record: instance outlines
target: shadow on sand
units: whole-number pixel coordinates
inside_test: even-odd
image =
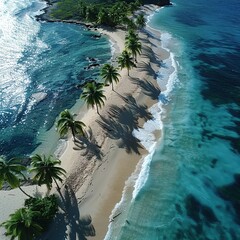
[[[125,97],[117,93],[127,104],[123,107],[119,107],[112,104],[108,112],[108,117],[101,116],[101,120],[97,120],[97,122],[102,128],[105,132],[108,137],[112,139],[119,140],[118,146],[125,149],[127,153],[135,153],[140,154],[139,149],[143,148],[141,145],[139,140],[132,135],[132,130],[139,128],[138,121],[138,117],[148,120],[152,118],[151,112],[149,113],[146,105],[138,105],[135,99],[130,95],[128,95]]]
[[[81,155],[86,157],[89,161],[94,155],[98,160],[101,160],[102,156],[102,151],[101,153],[100,147],[97,143],[97,142],[94,136],[91,128],[89,127],[88,131],[86,133],[86,137],[78,137],[79,140],[75,140],[73,149],[76,150],[82,151]]]
[[[141,87],[143,91],[144,94],[150,97],[154,100],[157,100],[158,99],[161,92],[161,91],[158,87],[154,86],[154,84],[146,80],[141,80],[137,78],[132,78],[131,80],[133,84],[135,84]]]
[[[73,191],[69,186],[65,185],[63,191],[62,189],[62,194],[64,198],[64,202],[61,200],[59,204],[61,209],[64,209],[64,211],[60,211],[55,218],[47,232],[41,236],[38,240],[87,240],[87,236],[95,236],[96,234],[95,230],[92,224],[91,216],[85,216],[81,217],[80,214],[78,205],[76,197]]]

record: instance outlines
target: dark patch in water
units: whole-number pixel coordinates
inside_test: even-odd
[[[239,236],[238,238],[237,236],[233,229],[230,229],[229,232],[231,236],[232,240],[239,240]]]
[[[14,157],[25,156],[34,151],[41,143],[36,143],[35,140],[35,136],[33,135],[28,134],[20,135],[16,133],[10,140],[1,141],[0,144],[0,155],[5,155],[9,157],[10,158]]]
[[[228,185],[223,186],[218,188],[217,191],[220,197],[221,197],[225,200],[230,201],[235,211],[236,216],[235,218],[235,222],[240,225],[240,174],[235,174],[234,178],[234,182]]]
[[[190,194],[190,195],[187,196],[185,200],[185,206],[187,213],[188,216],[193,219],[196,223],[203,222],[212,224],[218,222],[218,220],[213,211],[211,208],[200,203],[194,196]]]
[[[192,170],[191,173],[193,175],[197,175],[198,174],[196,170]]]
[[[223,104],[233,103],[240,104],[240,90],[239,70],[240,60],[239,55],[240,45],[234,45],[230,40],[227,43],[225,38],[223,41],[213,41],[208,43],[201,41],[203,51],[199,54],[194,56],[194,59],[201,62],[197,66],[200,75],[202,76],[205,87],[202,91],[202,96],[206,99],[210,100],[215,106]],[[215,53],[208,52],[210,48],[214,49]],[[225,41],[226,49],[223,50],[224,45],[223,44]]]
[[[211,164],[210,163],[211,168],[215,168],[216,165],[218,160],[216,159],[212,159]]]
[[[180,204],[175,204],[175,207],[177,211],[179,214],[183,214],[183,212]]]
[[[233,152],[238,153],[240,153],[240,137],[237,138],[229,136],[225,136],[217,134],[212,134],[213,137],[217,137],[217,138],[229,141],[231,144]]]
[[[201,25],[206,25],[206,22],[205,21],[201,19],[202,18],[195,13],[197,12],[191,13],[193,12],[187,12],[186,10],[185,14],[182,14],[182,11],[181,14],[176,13],[174,16],[176,19],[176,21],[188,26],[194,27],[203,26]]]

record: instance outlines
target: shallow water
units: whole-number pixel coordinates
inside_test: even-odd
[[[156,147],[145,160],[140,174],[136,173],[128,183],[129,189],[133,189],[133,194],[125,189],[121,204],[116,207],[115,212],[122,211],[122,217],[108,233],[107,239],[134,239],[143,240],[147,239],[156,240],[205,239],[217,240],[240,239],[239,220],[240,207],[239,203],[240,141],[240,87],[239,72],[240,60],[239,53],[240,31],[238,27],[240,6],[239,1],[209,1],[207,7],[205,2],[197,0],[190,1],[182,0],[176,0],[173,7],[164,7],[150,19],[149,25],[162,31],[161,44],[174,55],[176,77],[165,96],[168,101],[164,105],[160,96],[158,108],[154,112],[160,112],[161,119],[159,123],[162,127],[162,138],[156,142]],[[161,68],[158,80],[161,81]],[[139,136],[141,140],[141,130]]]
[[[56,141],[58,137],[54,130],[47,134],[49,129],[53,126],[56,118],[61,111],[67,108],[71,108],[79,98],[81,90],[75,87],[90,78],[98,78],[99,67],[88,71],[84,70],[90,63],[86,57],[97,57],[97,63],[102,64],[111,58],[110,42],[104,37],[97,40],[92,37],[94,33],[88,31],[82,26],[71,24],[39,22],[36,21],[35,17],[45,5],[43,1],[31,0],[20,1],[14,0],[12,1],[1,1],[0,6],[1,10],[0,17],[0,77],[1,81],[0,90],[0,155],[15,156],[23,156],[31,154],[35,149],[43,143],[49,148],[40,148],[40,150],[45,149],[46,154],[54,150],[56,146]]]

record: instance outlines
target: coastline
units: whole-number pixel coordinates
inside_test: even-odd
[[[124,68],[121,72],[121,80],[115,87],[115,92],[112,91],[110,87],[105,88],[105,94],[107,98],[105,105],[100,112],[101,116],[97,115],[95,109],[89,109],[83,117],[79,119],[91,126],[96,141],[101,148],[103,157],[100,161],[94,156],[90,161],[81,159],[82,162],[81,167],[78,162],[81,157],[77,151],[73,152],[74,144],[68,141],[68,147],[61,157],[62,165],[69,173],[67,184],[72,186],[78,200],[79,204],[80,215],[90,215],[97,235],[91,239],[103,239],[107,232],[108,225],[111,221],[110,216],[115,206],[121,199],[123,190],[128,179],[135,170],[138,164],[149,152],[141,145],[139,140],[133,137],[132,142],[126,144],[132,145],[129,150],[127,146],[121,147],[128,138],[132,137],[133,125],[133,121],[137,121],[137,128],[142,128],[146,120],[150,120],[148,109],[158,102],[158,96],[160,93],[159,85],[156,80],[156,74],[159,70],[160,66],[160,61],[169,58],[169,54],[164,49],[160,49],[160,35],[156,36],[158,32],[148,29],[152,35],[150,35],[145,31],[140,31],[140,38],[143,45],[142,55],[138,57],[138,67],[130,71],[130,77],[127,76],[127,72]],[[113,118],[115,117],[110,113],[113,106],[121,107],[118,111],[127,111],[134,107],[138,110],[133,114],[140,115],[141,107],[144,107],[144,117],[137,116],[137,119],[132,119],[132,115],[128,113],[124,116],[117,119],[118,123],[111,132],[119,128],[119,122],[121,126],[127,125],[132,130],[124,132],[123,140],[119,135],[115,140],[109,133],[109,129],[115,122],[108,119],[108,117]],[[100,28],[99,32],[108,36],[117,46],[117,50],[121,52],[124,47],[124,38],[125,34],[123,30],[111,31]],[[158,94],[150,96],[144,90],[143,82],[137,83],[142,80],[146,81]],[[146,15],[149,15],[159,7],[151,5],[151,7],[143,9]],[[162,134],[156,131],[156,140]],[[124,101],[123,97],[129,95],[128,99]],[[161,88],[165,89],[165,82]],[[151,37],[154,35],[156,38]],[[126,150],[130,151],[129,154]]]
[[[115,86],[115,92],[109,87],[105,87],[105,94],[107,98],[105,105],[100,111],[101,117],[96,113],[95,109],[88,109],[84,106],[79,112],[77,118],[86,123],[87,126],[91,126],[91,130],[95,139],[91,139],[100,147],[99,149],[91,145],[91,149],[86,153],[86,149],[80,150],[72,150],[76,148],[70,137],[67,142],[67,146],[60,158],[62,162],[62,166],[67,172],[67,176],[66,185],[71,186],[76,195],[79,206],[80,216],[90,215],[97,235],[91,239],[103,239],[106,234],[109,223],[109,218],[114,207],[121,199],[122,193],[125,183],[134,171],[139,162],[148,152],[141,144],[139,140],[132,136],[132,131],[137,128],[141,128],[146,121],[151,119],[151,115],[147,110],[157,102],[160,91],[159,86],[156,80],[156,74],[159,70],[160,66],[159,61],[168,58],[169,54],[164,49],[160,49],[160,44],[159,40],[155,39],[144,31],[140,31],[140,37],[143,48],[142,54],[138,58],[138,67],[134,69],[130,70],[130,78],[124,68],[121,72],[121,78],[119,83]],[[124,47],[124,39],[125,33],[121,30],[111,31],[108,29],[97,28],[99,32],[108,36],[114,44],[115,51],[115,55],[122,51]],[[146,15],[149,15],[160,6],[148,5],[148,8],[143,9]],[[51,239],[54,239],[56,233],[52,229],[45,235]],[[113,115],[116,111],[121,112],[117,117]],[[158,132],[156,135],[156,139],[162,134]],[[156,36],[157,32],[150,32]],[[116,130],[116,135],[111,133]],[[149,92],[154,89],[156,92]],[[162,91],[165,86],[161,86]],[[119,130],[123,132],[117,134]],[[112,126],[113,130],[109,131]],[[161,38],[158,34],[157,38]],[[144,82],[148,84],[144,86]]]

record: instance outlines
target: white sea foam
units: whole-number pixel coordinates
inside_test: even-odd
[[[165,116],[165,112],[164,105],[170,101],[170,94],[177,80],[177,71],[176,64],[174,59],[174,55],[170,52],[170,57],[163,62],[166,64],[164,69],[161,68],[161,79],[159,78],[157,79],[160,84],[159,80],[160,81],[165,80],[166,84],[166,88],[165,91],[161,92],[159,96],[159,102],[151,107],[149,110],[153,116],[153,119],[149,120],[144,124],[143,128],[133,131],[133,135],[139,139],[144,147],[148,150],[149,154],[146,156],[142,165],[142,168],[138,177],[135,184],[133,194],[133,198],[134,200],[141,189],[145,184],[148,178],[151,161],[156,148],[157,142],[160,140],[155,138],[154,131],[161,131],[161,138],[163,135],[163,125],[162,120]]]
[[[110,44],[111,51],[112,59],[114,57],[116,50],[115,44],[116,45],[111,39],[109,40]]]
[[[163,125],[162,120],[165,116],[166,111],[164,106],[170,101],[170,94],[177,80],[177,64],[175,61],[173,53],[170,53],[170,57],[162,62],[160,62],[161,68],[159,71],[157,80],[159,85],[160,85],[161,89],[164,89],[159,96],[159,102],[152,106],[149,110],[152,114],[153,118],[144,124],[143,128],[133,131],[133,135],[140,140],[143,146],[148,150],[149,154],[143,159],[139,163],[136,168],[134,172],[127,181],[126,181],[121,200],[115,207],[110,218],[114,216],[120,212],[127,212],[127,210],[132,201],[133,201],[146,183],[149,175],[150,166],[157,144],[160,140],[164,133]],[[120,231],[118,224],[113,224],[115,225],[109,224],[107,234],[105,240],[113,239],[117,239],[116,231]],[[171,35],[166,33],[163,39],[161,39],[162,47],[169,52],[166,41],[169,41],[172,37]],[[162,133],[160,139],[156,139],[155,133],[158,131]],[[133,189],[131,196],[129,196],[129,188]],[[121,218],[124,219],[124,214],[122,214],[118,221],[121,221]]]

